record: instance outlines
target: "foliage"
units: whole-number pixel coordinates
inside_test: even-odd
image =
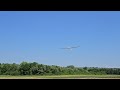
[[[19,64],[12,63],[14,64],[2,63],[0,63],[0,75],[120,75],[120,68],[106,68],[90,67],[76,67],[72,65],[66,66],[68,67],[63,67],[54,65],[50,65],[52,66],[48,65],[39,64],[36,62],[31,63],[25,62],[23,62]]]

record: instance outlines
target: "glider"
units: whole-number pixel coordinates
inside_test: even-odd
[[[72,50],[73,48],[77,48],[81,46],[73,46],[75,47],[71,47],[61,48],[62,49]]]

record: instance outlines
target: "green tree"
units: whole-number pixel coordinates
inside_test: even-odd
[[[20,65],[19,70],[21,75],[30,75],[30,64],[26,62],[22,62]]]

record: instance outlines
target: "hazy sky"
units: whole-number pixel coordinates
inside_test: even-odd
[[[118,11],[64,11],[7,11],[1,11],[0,14],[0,62],[3,63],[21,63],[22,61],[35,62],[42,63],[40,64],[55,65],[64,66],[71,65],[83,67],[83,66],[102,67],[120,67],[120,12]],[[72,50],[73,51],[60,49],[61,48],[71,46],[78,46],[76,45],[80,45],[80,47]]]

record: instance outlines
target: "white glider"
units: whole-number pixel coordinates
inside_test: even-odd
[[[75,47],[71,47],[61,48],[62,49],[72,50],[73,48],[77,48],[81,46],[73,46]]]

